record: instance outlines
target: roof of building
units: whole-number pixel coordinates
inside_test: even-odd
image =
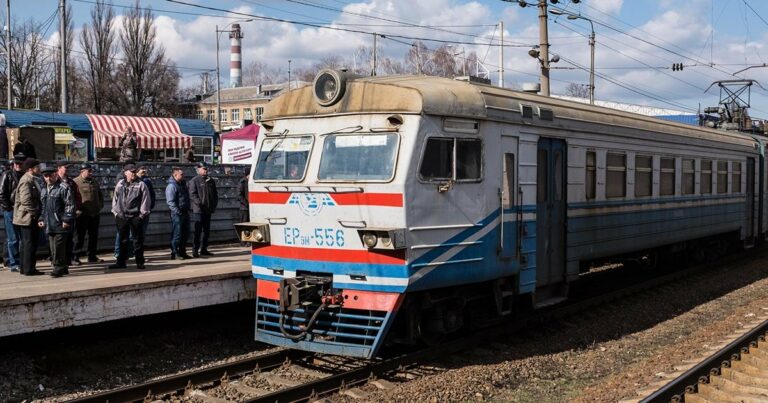
[[[251,101],[252,100],[268,100],[288,87],[288,82],[277,84],[269,84],[257,86],[247,86],[231,88],[221,88],[221,102]],[[217,100],[215,91],[200,102],[206,104],[214,104]],[[309,83],[302,81],[291,82],[291,88],[297,88],[308,85]]]
[[[210,122],[204,120],[196,119],[185,119],[177,118],[175,119],[179,126],[183,134],[194,136],[215,136],[215,132],[213,127]]]
[[[6,110],[1,111],[6,116],[6,125],[10,127],[35,126],[52,125],[65,125],[75,131],[92,131],[91,125],[85,114],[66,114],[54,112],[36,111]]]

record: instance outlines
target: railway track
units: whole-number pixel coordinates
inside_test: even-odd
[[[390,387],[389,382],[379,379],[395,373],[401,373],[418,365],[497,340],[502,336],[529,327],[564,319],[594,307],[606,307],[607,303],[661,287],[668,287],[714,267],[753,257],[755,252],[737,257],[729,257],[717,262],[677,271],[617,289],[611,285],[606,285],[601,294],[596,296],[587,296],[541,310],[509,323],[486,329],[479,333],[433,347],[372,360],[353,359],[288,350],[283,350],[153,381],[100,393],[74,400],[76,402],[110,402],[172,400],[204,401],[217,403],[227,401],[256,402],[289,402],[314,400],[341,392],[350,396],[363,395],[356,387],[371,382],[380,388]],[[616,291],[605,292],[608,288]]]
[[[756,326],[746,330],[744,334],[689,369],[640,402],[642,403],[672,403],[747,402],[768,402],[768,320],[764,320]]]

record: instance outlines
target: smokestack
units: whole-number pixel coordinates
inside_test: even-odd
[[[243,37],[239,24],[233,24],[229,36],[231,40],[230,78],[230,88],[239,87],[242,85],[241,68],[242,64],[241,51],[241,40]]]

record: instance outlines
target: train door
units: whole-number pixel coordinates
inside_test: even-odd
[[[537,288],[552,284],[562,283],[565,279],[566,215],[566,183],[565,166],[566,147],[564,140],[547,138],[539,138],[537,153],[537,223],[536,227],[537,251],[536,256]]]
[[[518,137],[501,135],[501,147],[502,169],[500,198],[501,198],[501,213],[500,257],[507,259],[513,258],[517,256],[519,251],[519,233],[522,216],[522,204],[520,198],[520,194],[517,190],[517,169]]]
[[[746,214],[747,223],[745,238],[749,245],[754,245],[754,230],[755,222],[754,218],[755,196],[754,186],[755,178],[755,161],[752,157],[747,159],[746,186],[746,199],[747,197]]]

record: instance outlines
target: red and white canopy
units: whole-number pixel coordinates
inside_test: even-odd
[[[137,133],[139,149],[172,149],[187,148],[191,143],[191,137],[181,133],[178,123],[171,118],[102,115],[86,114],[93,128],[95,148],[119,148],[119,141],[124,132],[126,127],[130,127]]]

